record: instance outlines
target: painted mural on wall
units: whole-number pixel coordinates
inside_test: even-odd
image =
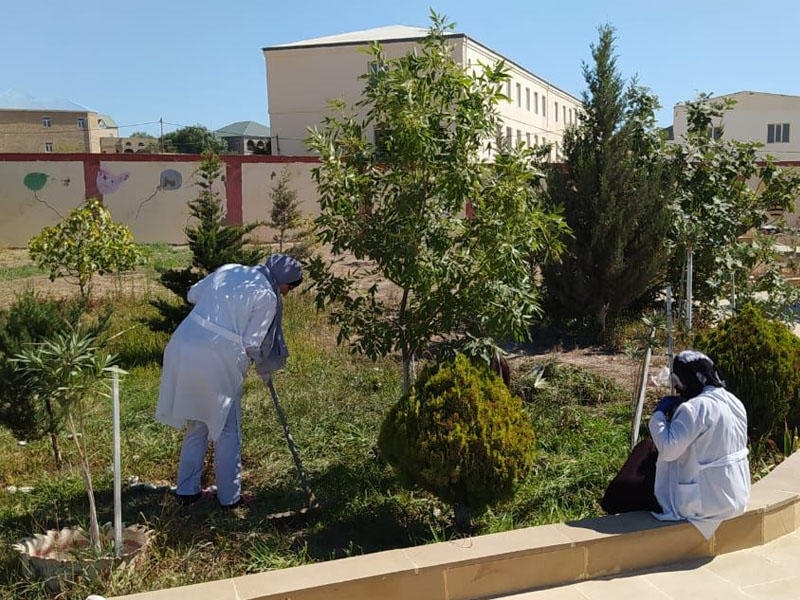
[[[70,178],[63,178],[59,179],[51,177],[49,174],[41,172],[28,172],[23,179],[23,183],[26,188],[33,192],[33,196],[36,201],[44,205],[51,210],[61,218],[63,218],[59,211],[44,199],[37,194],[45,188],[49,181],[54,180],[59,182],[65,187],[70,185]]]
[[[122,184],[123,182],[127,181],[130,176],[130,172],[126,171],[118,174],[114,174],[103,168],[99,168],[96,179],[97,190],[104,196],[116,192]]]
[[[138,219],[141,210],[144,205],[154,199],[159,192],[164,191],[175,191],[181,188],[182,184],[182,174],[178,171],[174,169],[164,169],[159,176],[159,181],[153,193],[149,196],[139,203],[134,219]]]

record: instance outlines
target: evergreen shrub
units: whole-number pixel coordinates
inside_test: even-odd
[[[15,368],[11,359],[33,345],[67,331],[78,322],[86,307],[83,301],[67,301],[44,297],[29,290],[20,294],[12,305],[0,312],[0,381],[4,382],[0,398],[0,424],[7,428],[19,439],[32,440],[47,434],[50,427],[44,404],[36,399],[25,394],[22,378]]]
[[[725,321],[706,334],[698,337],[695,346],[705,352],[715,361],[730,391],[740,399],[747,410],[749,431],[755,440],[766,436],[780,442],[786,425],[792,428],[800,425],[800,341],[783,322],[768,319],[754,306],[746,305],[739,313]]]
[[[390,411],[382,425],[379,438],[379,449],[404,482],[420,486],[455,507],[457,516],[460,507],[472,512],[481,512],[489,505],[512,496],[517,481],[525,476],[532,462],[535,445],[534,431],[519,397],[513,396],[500,377],[483,366],[474,366],[464,355],[457,355],[454,361],[426,367],[408,394],[403,396]]]

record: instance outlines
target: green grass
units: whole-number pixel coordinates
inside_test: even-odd
[[[147,264],[154,272],[159,273],[171,269],[176,269],[183,268],[190,263],[192,256],[191,251],[188,246],[177,246],[159,242],[139,245],[147,259]]]
[[[26,264],[12,267],[0,267],[0,281],[8,281],[42,275],[46,275],[48,273],[33,264]]]
[[[400,365],[392,359],[370,362],[334,345],[335,335],[308,296],[293,294],[286,300],[285,329],[292,353],[287,369],[276,375],[275,384],[321,508],[304,519],[276,523],[267,518],[271,513],[299,507],[304,500],[295,468],[272,404],[262,383],[252,372],[247,378],[242,411],[244,489],[255,497],[251,505],[232,511],[220,511],[214,502],[202,502],[187,508],[178,506],[167,493],[123,490],[123,520],[150,525],[158,534],[144,567],[134,574],[119,572],[96,583],[76,582],[69,592],[75,599],[93,593],[111,596],[182,585],[394,548],[445,540],[456,536],[450,508],[420,490],[404,489],[376,451],[377,436],[384,413],[397,400],[401,387]],[[613,384],[577,373],[566,380],[578,380],[579,394],[561,380],[544,394],[524,394],[537,437],[536,466],[511,500],[476,518],[476,534],[598,515],[598,499],[626,456],[630,406],[626,393],[617,398]],[[67,466],[60,472],[55,469],[47,440],[39,440],[20,447],[8,432],[0,429],[0,574],[0,600],[46,598],[39,584],[28,579],[9,544],[46,528],[85,523],[86,499],[74,451],[65,435],[62,441]],[[153,483],[173,482],[181,435],[153,420],[160,373],[159,360],[168,336],[150,332],[143,323],[153,310],[145,297],[116,302],[111,333],[122,331],[110,344],[130,373],[121,382],[123,482],[132,476]],[[111,411],[108,401],[99,401],[86,426],[101,522],[112,520]],[[7,485],[35,487],[31,494],[5,492]]]

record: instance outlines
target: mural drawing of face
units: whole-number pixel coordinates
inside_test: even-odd
[[[130,174],[129,172],[125,172],[117,174],[116,175],[100,167],[97,174],[96,183],[99,192],[103,195],[109,194],[117,191],[121,184],[129,178]]]

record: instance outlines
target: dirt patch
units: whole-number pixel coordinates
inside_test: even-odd
[[[564,348],[547,340],[534,340],[534,343],[509,348],[509,362],[513,370],[523,368],[533,360],[555,359],[561,362],[581,367],[601,375],[611,377],[630,391],[633,386],[633,381],[640,363],[621,353],[611,353],[599,347],[578,347]],[[78,295],[78,286],[65,279],[57,279],[51,282],[46,275],[34,275],[15,278],[0,282],[0,309],[9,306],[20,293],[29,289],[46,296],[62,298]],[[137,271],[120,276],[110,275],[93,277],[92,295],[96,298],[111,296],[129,297],[144,294],[160,294],[164,289],[155,282],[151,273]],[[26,249],[1,249],[0,254],[0,270],[22,269],[33,266]],[[397,287],[375,275],[371,275],[364,281],[368,285],[377,284],[379,297],[398,302],[400,294]],[[368,269],[369,265],[352,257],[348,257],[334,264],[334,271],[340,274],[356,270]],[[659,366],[666,363],[665,358],[655,355],[652,364]]]

